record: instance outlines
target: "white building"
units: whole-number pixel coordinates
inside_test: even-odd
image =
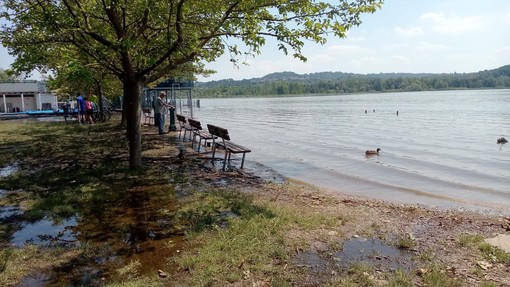
[[[0,113],[35,111],[46,110],[54,110],[58,109],[57,102],[57,97],[49,92],[44,81],[27,80],[29,81],[6,83],[0,83]]]

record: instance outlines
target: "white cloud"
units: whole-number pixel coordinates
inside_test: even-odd
[[[349,37],[346,39],[352,42],[362,42],[367,40],[367,38],[362,36],[357,36],[359,37]]]
[[[409,28],[396,27],[394,30],[398,35],[408,37],[413,37],[421,35],[424,33],[422,28],[418,27],[407,27]]]
[[[418,44],[417,49],[429,51],[445,51],[450,49],[448,46],[440,44],[435,44],[425,41],[423,41]]]
[[[404,50],[409,49],[410,45],[409,43],[390,43],[392,44],[385,45],[381,47],[383,50],[387,51]]]
[[[333,46],[328,47],[328,52],[339,53],[355,53],[359,52],[364,49],[363,47],[356,45],[331,45]]]
[[[403,55],[392,55],[390,58],[391,61],[393,62],[408,63],[412,61],[407,57]]]
[[[502,19],[503,23],[506,24],[510,25],[510,13],[506,14],[502,17]]]
[[[505,46],[507,47],[503,47],[495,49],[494,52],[499,53],[506,53],[510,54],[510,46]]]
[[[476,30],[480,28],[484,25],[484,21],[481,17],[477,16],[459,17],[461,16],[453,15],[448,17],[441,13],[425,13],[419,19],[433,23],[433,30],[443,33],[461,33]]]

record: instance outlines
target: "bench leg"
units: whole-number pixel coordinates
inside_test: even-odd
[[[241,169],[243,169],[245,157],[246,153],[243,153],[241,167]]]
[[[199,140],[197,150],[198,153],[200,150],[201,145],[202,137],[199,136]]]
[[[196,134],[194,133],[192,134],[190,134],[191,140],[191,148],[193,149],[195,144]]]
[[[223,171],[225,171],[225,169],[227,161],[227,156],[228,158],[228,162],[230,159],[230,153],[226,150],[225,149],[225,154],[223,166]]]

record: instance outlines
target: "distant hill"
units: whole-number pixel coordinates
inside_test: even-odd
[[[260,78],[240,80],[229,79],[207,82],[196,82],[194,94],[201,97],[262,96],[304,94],[332,94],[401,91],[445,90],[458,89],[475,89],[510,88],[510,64],[496,69],[480,71],[475,73],[445,73],[441,74],[425,73],[394,73],[360,74],[337,72],[323,72],[304,74],[299,74],[292,72],[282,72],[272,73]]]

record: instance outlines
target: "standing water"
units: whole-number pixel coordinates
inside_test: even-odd
[[[270,167],[286,176],[335,190],[398,202],[422,204],[440,207],[463,207],[471,209],[487,209],[510,213],[510,144],[496,144],[497,139],[503,137],[510,138],[510,90],[459,91],[388,93],[328,96],[230,99],[201,99],[201,108],[194,111],[194,117],[200,120],[205,128],[208,123],[228,128],[232,141],[253,149],[247,156],[248,161],[261,163]],[[381,154],[367,157],[364,150],[381,148]],[[248,162],[245,168],[249,170],[257,167]]]

